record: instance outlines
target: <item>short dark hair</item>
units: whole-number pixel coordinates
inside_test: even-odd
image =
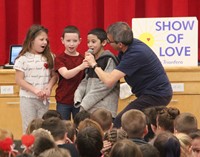
[[[100,28],[94,28],[96,29],[91,29],[93,30],[89,31],[88,35],[91,34],[95,35],[95,37],[96,35],[98,39],[102,42],[105,40],[107,40],[107,34],[104,29]]]
[[[134,142],[129,139],[122,139],[124,140],[120,140],[115,143],[111,149],[110,156],[111,157],[134,157],[132,156],[138,157],[142,157],[142,155],[141,150],[140,150],[138,145]]]
[[[176,117],[174,121],[174,129],[178,131],[179,132],[185,133],[188,134],[191,132],[196,131],[198,128],[197,124],[197,120],[195,116],[191,113],[182,113]]]
[[[165,131],[157,135],[156,139],[155,137],[154,145],[158,150],[160,152],[160,156],[163,157],[168,156],[172,157],[176,157],[180,156],[181,150],[181,148],[179,140],[170,132],[167,132]]]
[[[75,26],[71,25],[69,25],[65,27],[63,32],[62,35],[63,39],[64,38],[65,33],[77,33],[80,38],[80,33],[79,29]]]
[[[42,128],[47,130],[50,131],[55,140],[55,141],[63,139],[67,131],[66,125],[65,121],[60,119],[56,117],[53,117],[49,118],[43,121],[41,128],[42,126]]]
[[[94,157],[98,157],[101,156],[101,150],[103,147],[103,138],[99,130],[96,128],[89,126],[80,131],[77,136],[76,143],[78,150],[80,154],[80,156]]]
[[[43,120],[53,117],[57,117],[61,119],[62,119],[62,117],[60,113],[58,111],[54,110],[49,110],[45,113],[44,114],[42,117],[42,119],[45,119]]]
[[[143,155],[143,157],[160,157],[160,154],[157,148],[154,146],[148,143],[146,144],[139,145],[141,151]]]
[[[85,110],[83,110],[79,112],[75,115],[74,120],[74,124],[76,129],[77,128],[80,122],[88,118],[90,118],[91,114],[87,111]]]

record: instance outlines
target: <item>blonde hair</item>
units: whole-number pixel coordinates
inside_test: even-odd
[[[54,141],[54,139],[52,135],[51,136],[51,132],[42,128],[40,128],[38,129],[33,131],[32,134],[35,138],[44,137],[50,139],[52,141]]]
[[[188,135],[184,133],[176,133],[175,135],[178,139],[180,143],[181,147],[181,157],[187,157],[191,156],[191,152],[192,154],[191,150],[192,138]]]

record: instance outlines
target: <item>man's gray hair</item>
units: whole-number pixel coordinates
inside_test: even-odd
[[[107,31],[107,35],[108,34],[112,35],[114,41],[117,43],[121,42],[122,43],[125,45],[130,45],[132,43],[133,39],[133,34],[132,30],[128,24],[124,22],[117,22],[112,24],[108,27]]]

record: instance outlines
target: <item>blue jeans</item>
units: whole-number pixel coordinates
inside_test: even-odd
[[[71,120],[71,113],[74,120],[75,115],[78,113],[80,108],[75,108],[73,104],[68,105],[70,104],[65,104],[57,103],[56,109],[61,115],[64,120]]]

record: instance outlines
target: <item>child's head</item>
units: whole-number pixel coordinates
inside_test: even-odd
[[[88,44],[87,44],[89,48],[93,50],[94,51],[93,54],[96,54],[103,51],[105,49],[103,48],[107,43],[107,34],[103,29],[99,28],[94,28],[96,29],[92,29],[88,34],[87,38]]]
[[[100,108],[96,110],[92,113],[91,118],[93,120],[97,122],[98,124],[99,122],[99,124],[103,130],[105,132],[112,128],[112,116],[111,112],[105,109],[101,108]]]
[[[166,108],[160,111],[157,115],[157,120],[156,118],[157,123],[157,127],[156,134],[157,134],[163,131],[169,131],[173,133],[174,131],[174,121],[175,119],[180,113],[179,109],[178,109],[174,107],[168,107],[170,108]]]
[[[62,36],[62,38],[64,38],[66,33],[76,33],[80,39],[80,33],[79,29],[75,26],[69,25],[70,26],[66,26],[64,29]]]
[[[104,136],[104,140],[107,140],[113,144],[119,140],[123,140],[122,139],[128,138],[127,134],[124,130],[120,128],[121,129],[114,128],[106,132]]]
[[[95,127],[91,126],[88,126],[84,128],[78,133],[76,141],[76,145],[79,152],[80,156],[89,157],[100,157],[101,155],[101,151],[103,147],[103,137],[100,131]]]
[[[79,132],[85,128],[89,126],[93,127],[98,129],[102,136],[103,138],[103,131],[100,125],[95,121],[91,119],[86,119],[82,121],[81,121],[78,127]]]
[[[75,53],[77,48],[81,41],[80,34],[80,33],[79,29],[75,26],[72,26],[70,25],[66,27],[65,26],[61,39],[62,44],[66,47],[65,48],[66,53]]]
[[[152,106],[154,107],[149,107],[144,109],[143,111],[147,118],[148,132],[145,136],[145,140],[148,141],[150,141],[155,135],[155,134],[157,127],[156,121],[157,115],[159,112],[165,108],[167,107],[165,106]]]
[[[60,113],[58,111],[54,110],[49,110],[45,113],[44,114],[42,117],[42,119],[46,120],[47,119],[53,117],[57,117],[61,119],[62,119],[62,117]]]
[[[142,157],[142,154],[140,148],[139,150],[139,145],[138,147],[135,143],[128,139],[122,139],[124,140],[120,140],[115,143],[112,148],[110,153],[110,157],[134,157],[132,156],[138,157]]]
[[[35,118],[37,119],[33,119],[28,125],[27,129],[26,130],[26,134],[31,134],[33,131],[38,129],[41,128],[43,120],[42,118]]]
[[[31,149],[32,149],[34,156],[38,156],[42,153],[49,149],[54,148],[56,148],[56,146],[55,142],[48,138],[44,137],[39,137],[35,139],[33,146]]]
[[[49,42],[47,34],[48,36],[48,29],[40,25],[32,25],[28,31],[26,35],[25,41],[24,42],[23,47],[26,51],[30,51],[32,50],[35,43],[34,43],[37,37],[41,36],[41,34],[43,38],[41,38],[45,43],[44,45],[43,43],[43,47],[41,44],[41,48],[40,48],[42,52],[46,50],[47,48],[49,51]]]
[[[36,54],[41,54],[47,58],[48,66],[51,70],[53,67],[53,58],[50,52],[50,49],[48,37],[48,29],[40,25],[32,25],[29,29],[26,35],[23,45],[23,47],[20,53],[16,59],[23,55],[27,52],[30,52]]]
[[[99,28],[94,28],[96,29],[92,29],[88,34],[88,35],[92,34],[90,35],[95,35],[101,42],[101,43],[106,40],[107,40],[107,34],[103,29]]]
[[[148,130],[147,129],[146,117],[144,113],[136,109],[132,109],[128,111],[127,111],[123,114],[121,119],[122,129],[123,129],[127,132],[128,136],[128,138],[144,138],[144,137],[146,134]]]
[[[84,120],[88,118],[90,118],[91,114],[87,111],[85,110],[83,110],[79,112],[75,115],[74,120],[74,124],[75,128],[78,128],[79,123]]]
[[[176,132],[180,132],[188,134],[197,130],[198,126],[197,119],[192,113],[182,113],[176,117],[174,121],[174,131]]]
[[[191,153],[192,153],[191,148],[192,142],[192,138],[188,135],[184,133],[176,133],[175,135],[178,139],[180,143],[181,149],[181,157],[187,157],[192,156]]]
[[[180,155],[180,143],[178,139],[170,132],[167,132],[165,131],[157,135],[154,142],[154,146],[157,148],[160,153],[160,156],[163,157],[179,157]]]
[[[52,149],[48,149],[41,153],[38,157],[71,157],[70,153],[67,149],[57,148],[50,148]]]
[[[198,130],[189,134],[189,135],[192,139],[192,152],[194,157],[199,157],[200,155],[200,131],[198,128]]]
[[[56,117],[53,117],[49,118],[43,121],[42,126],[43,129],[49,130],[54,138],[55,141],[61,140],[65,140],[66,138],[67,129],[65,121],[60,119],[61,118]]]
[[[143,144],[139,145],[139,147],[142,153],[143,157],[160,157],[160,154],[156,147],[148,143],[147,144]]]

